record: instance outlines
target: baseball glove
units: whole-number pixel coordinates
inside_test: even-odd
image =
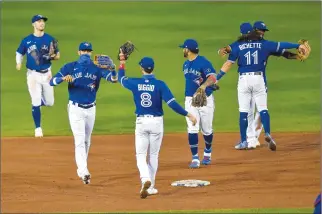
[[[200,88],[199,87],[194,95],[193,94],[192,101],[192,106],[195,107],[202,107],[207,105],[207,96],[205,92],[206,91]]]
[[[49,54],[52,58],[53,57],[57,54],[58,50],[58,40],[54,39],[50,44],[49,50]]]
[[[297,42],[301,45],[300,46],[297,51],[297,55],[298,55],[297,59],[301,61],[305,61],[309,56],[311,51],[311,48],[307,40],[303,39],[301,39]]]
[[[106,69],[109,70],[115,70],[115,65],[112,59],[107,55],[100,54],[96,54],[95,56],[94,54],[94,61],[93,61],[95,65],[96,65],[100,68]]]
[[[122,45],[121,46],[119,49],[118,58],[118,60],[127,60],[129,57],[134,51],[134,49],[136,49],[134,45],[131,41],[128,41]],[[122,55],[123,54],[122,58],[121,56],[120,58],[120,54]]]

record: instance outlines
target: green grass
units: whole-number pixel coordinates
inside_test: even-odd
[[[19,72],[15,70],[15,52],[22,38],[32,32],[30,19],[32,15],[40,13],[49,17],[46,31],[58,39],[61,52],[61,60],[53,63],[53,73],[57,72],[62,65],[77,58],[76,52],[80,42],[87,40],[93,43],[94,52],[108,54],[116,58],[118,48],[125,40],[131,40],[137,45],[139,52],[134,53],[128,63],[128,76],[139,76],[138,60],[145,55],[152,56],[156,62],[156,75],[167,83],[180,103],[183,104],[184,96],[184,79],[181,69],[183,61],[182,52],[177,46],[189,37],[196,38],[200,45],[201,53],[213,62],[214,66],[218,71],[225,60],[217,56],[217,49],[231,43],[239,34],[239,23],[246,21],[264,20],[271,31],[266,35],[266,39],[295,42],[302,38],[308,39],[313,48],[310,59],[303,63],[296,61],[288,61],[282,58],[270,58],[268,68],[269,95],[268,105],[271,116],[272,131],[316,131],[320,130],[320,35],[320,2],[210,2],[72,2],[44,2],[40,4],[36,2],[2,2],[1,61],[1,128],[2,136],[31,136],[33,132],[30,98],[27,90],[25,70]],[[103,82],[97,97],[97,118],[93,134],[118,134],[134,132],[134,106],[131,93],[117,84],[108,84]],[[214,122],[215,132],[238,132],[237,73],[235,68],[220,82],[221,90],[215,93],[216,99],[216,110]],[[42,125],[46,135],[71,135],[67,117],[66,106],[68,98],[66,84],[55,87],[55,106],[50,108],[43,108]],[[177,115],[165,106],[165,132],[186,132],[185,119]]]

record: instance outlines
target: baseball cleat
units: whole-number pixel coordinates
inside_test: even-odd
[[[189,168],[195,169],[200,167],[200,163],[199,159],[193,159],[190,165],[189,164]]]
[[[270,134],[266,134],[265,136],[265,140],[268,144],[269,149],[273,151],[276,151],[276,143],[273,139]]]
[[[43,137],[43,132],[41,127],[39,127],[35,129],[35,136],[36,138],[40,138]]]
[[[248,149],[256,149],[258,143],[259,143],[257,139],[257,138],[253,139],[249,139],[247,140],[248,144],[247,150]]]
[[[154,195],[158,194],[158,190],[152,187],[151,189],[151,186],[147,191],[149,196],[150,195]]]
[[[149,189],[151,185],[151,181],[145,181],[142,185],[141,191],[140,192],[140,196],[143,200],[145,198],[149,195],[148,193],[148,189]]]
[[[86,176],[82,177],[82,180],[84,184],[89,184],[90,183],[91,175],[84,175]]]
[[[246,141],[242,141],[244,142],[239,142],[235,147],[235,149],[240,150],[244,150],[248,149],[248,142]]]
[[[204,157],[201,163],[203,165],[210,165],[211,163],[211,157],[209,156],[204,156]]]

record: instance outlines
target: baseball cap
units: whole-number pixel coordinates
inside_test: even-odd
[[[48,19],[48,18],[44,16],[37,14],[39,15],[34,15],[32,18],[32,23],[33,23],[41,19],[42,19],[46,22]]]
[[[139,63],[140,66],[145,69],[153,69],[154,67],[154,60],[150,57],[145,57],[141,59]]]
[[[88,42],[84,42],[80,43],[79,47],[79,51],[84,50],[88,50],[93,51],[92,46],[92,44]]]
[[[254,30],[255,29],[266,31],[270,31],[269,30],[266,25],[263,21],[256,21],[253,26]]]
[[[192,39],[186,39],[182,45],[179,45],[180,48],[186,48],[190,50],[197,50],[198,48],[198,44],[196,40]]]
[[[242,23],[240,26],[240,33],[242,34],[246,34],[250,33],[253,29],[253,26],[248,22],[244,22],[246,23]]]

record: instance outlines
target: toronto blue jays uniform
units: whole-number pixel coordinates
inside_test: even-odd
[[[250,103],[253,98],[260,113],[261,119],[265,132],[265,139],[269,144],[270,150],[276,150],[276,144],[270,134],[270,119],[267,107],[267,93],[264,78],[267,62],[269,56],[278,53],[282,50],[287,49],[298,48],[300,44],[295,44],[284,42],[275,42],[261,39],[263,40],[251,41],[244,41],[233,43],[231,47],[231,51],[228,60],[234,63],[238,59],[238,71],[239,75],[238,88],[238,97],[240,116],[239,125],[240,123],[241,142],[234,148],[239,149],[245,149],[249,146],[246,137],[246,131],[248,124],[247,117],[250,110]]]
[[[100,80],[103,78],[111,82],[115,82],[117,79],[115,71],[110,72],[110,71],[99,68],[91,61],[89,54],[82,54],[77,61],[71,62],[64,65],[60,70],[50,81],[51,86],[55,86],[63,82],[63,78],[68,75],[72,75],[72,82],[68,84],[69,101],[68,104],[68,113],[70,125],[74,136],[75,150],[75,158],[77,166],[77,175],[87,184],[90,178],[90,175],[87,164],[88,155],[91,143],[91,136],[95,122],[96,110],[96,97],[100,84]],[[79,50],[88,50],[92,51],[92,45],[88,42],[84,42],[79,45]],[[112,80],[114,76],[115,81]]]
[[[27,57],[26,63],[27,71],[27,83],[29,92],[31,97],[32,109],[32,114],[36,129],[36,132],[41,130],[41,134],[42,136],[41,123],[41,115],[40,106],[52,106],[54,103],[54,92],[53,87],[49,85],[49,81],[52,75],[51,68],[52,64],[49,55],[50,44],[54,39],[51,35],[44,33],[42,37],[38,37],[33,34],[29,35],[22,40],[19,46],[16,51],[16,55],[17,63],[25,54]],[[48,18],[40,15],[37,15],[32,18],[32,23],[42,19],[47,22]],[[55,53],[56,54],[60,51],[57,49]]]
[[[207,87],[205,91],[207,96],[207,105],[203,107],[196,107],[192,106],[192,98],[194,94],[197,90],[207,79],[210,75],[214,75],[216,72],[211,62],[204,56],[196,55],[196,58],[192,60],[186,60],[183,65],[182,70],[184,75],[185,81],[185,109],[197,117],[197,123],[194,127],[191,122],[187,118],[187,123],[188,139],[192,156],[192,161],[189,168],[199,168],[200,164],[198,152],[198,135],[200,128],[204,138],[205,142],[204,156],[202,164],[206,165],[210,164],[211,158],[213,135],[213,121],[215,106],[214,98],[213,94],[214,89],[211,87]],[[193,39],[188,39],[184,41],[184,44],[179,46],[179,47],[194,51],[199,49],[197,41]]]
[[[164,132],[163,121],[163,113],[162,101],[166,102],[175,112],[186,117],[188,112],[181,107],[176,101],[173,95],[165,82],[162,81],[155,78],[154,74],[146,74],[139,78],[129,78],[125,76],[125,69],[121,66],[118,73],[118,79],[121,85],[132,92],[136,109],[135,112],[136,116],[135,141],[137,164],[140,174],[142,185],[149,180],[152,184],[149,190],[154,190],[155,180],[158,167],[158,158]],[[154,69],[154,62],[152,58],[148,57],[144,57],[139,63],[140,66],[145,69]],[[147,165],[146,161],[148,149],[149,147],[149,160]]]
[[[314,203],[314,214],[321,214],[321,192],[317,197]]]

